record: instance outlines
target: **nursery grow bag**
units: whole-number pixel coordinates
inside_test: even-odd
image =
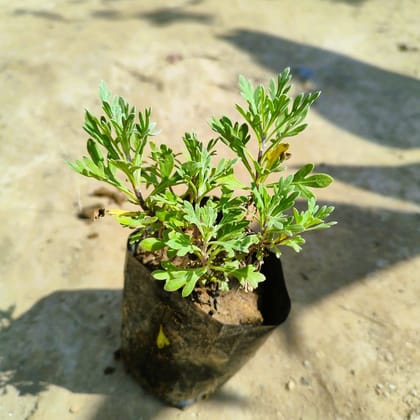
[[[286,320],[290,310],[290,301],[284,279],[280,261],[273,255],[269,255],[264,261],[262,272],[266,275],[266,280],[258,288],[258,307],[264,320],[262,325],[230,325],[221,323],[197,307],[193,302],[176,292],[167,292],[163,290],[163,282],[155,280],[148,269],[133,255],[132,247],[128,244],[126,256],[122,312],[121,355],[127,371],[147,390],[165,402],[177,407],[184,407],[211,394],[237,372],[255,353],[276,327]]]

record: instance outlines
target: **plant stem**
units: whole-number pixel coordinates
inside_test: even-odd
[[[145,211],[149,213],[150,211],[150,210],[146,204],[141,192],[139,189],[134,188],[134,191],[137,199],[141,208]]]
[[[261,146],[258,153],[258,160],[257,158],[258,163],[260,163],[263,155],[265,151],[266,145],[266,141],[267,139],[264,134],[261,139]]]

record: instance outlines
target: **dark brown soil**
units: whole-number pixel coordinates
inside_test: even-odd
[[[247,292],[237,285],[227,292],[222,292],[214,288],[201,287],[197,287],[189,297],[185,298],[192,300],[195,305],[204,312],[210,315],[216,320],[225,324],[233,325],[254,324],[258,325],[263,323],[263,318],[258,308],[258,295],[255,291],[251,292]],[[158,269],[160,265],[159,257],[155,253],[145,252],[138,249],[137,259],[152,271]]]
[[[248,292],[238,287],[227,292],[215,292],[209,289],[203,288],[196,289],[193,294],[193,301],[198,308],[207,313],[220,322],[233,325],[246,324],[262,324],[263,318],[258,308],[258,295],[254,292]]]

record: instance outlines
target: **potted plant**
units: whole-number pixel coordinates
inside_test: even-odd
[[[168,403],[183,407],[212,392],[224,383],[251,357],[273,329],[287,318],[291,306],[280,263],[281,246],[288,246],[299,252],[304,241],[303,232],[331,227],[335,222],[324,222],[334,209],[330,206],[318,206],[312,189],[327,187],[333,179],[327,174],[313,174],[314,164],[307,164],[293,173],[285,173],[284,161],[290,157],[288,144],[283,140],[301,132],[307,126],[303,121],[310,107],[321,92],[301,93],[293,99],[288,95],[291,77],[289,69],[285,69],[266,89],[261,84],[254,88],[250,81],[240,75],[239,84],[246,106],[235,105],[243,119],[243,123],[233,122],[226,116],[212,119],[211,126],[216,136],[205,144],[193,133],[184,134],[185,157],[177,154],[166,144],[157,144],[149,139],[157,134],[149,109],[139,113],[121,97],[112,97],[103,82],[100,87],[103,115],[98,118],[86,111],[84,129],[90,136],[87,142],[88,156],[69,165],[78,173],[107,183],[121,191],[136,208],[132,210],[108,210],[122,226],[132,229],[127,246],[122,316],[121,354],[126,367],[144,387]],[[215,159],[218,143],[226,145],[236,157]],[[241,182],[234,173],[237,165],[242,165],[249,181]],[[298,199],[304,202],[304,209],[300,210],[295,206]],[[255,155],[249,146],[257,149]]]

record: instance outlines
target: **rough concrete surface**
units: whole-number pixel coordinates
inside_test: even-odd
[[[420,2],[416,0],[335,0],[187,1],[38,0],[0,1],[0,181],[0,419],[10,419],[313,419],[420,419],[420,256]],[[320,88],[324,93],[309,115],[309,128],[292,142],[291,167],[310,161],[336,178],[334,185],[319,194],[320,201],[336,205],[334,217],[339,223],[335,228],[308,236],[303,254],[285,251],[283,261],[293,304],[291,318],[271,336],[253,359],[213,397],[182,411],[165,406],[142,391],[113,359],[113,351],[118,347],[124,248],[127,232],[109,217],[90,225],[76,217],[79,207],[99,201],[90,195],[98,185],[71,172],[64,162],[84,154],[86,136],[81,130],[84,108],[99,112],[98,85],[103,78],[112,90],[142,108],[150,106],[162,133],[158,139],[178,149],[183,132],[194,130],[204,139],[212,135],[206,123],[212,115],[235,115],[233,104],[240,99],[237,88],[238,73],[264,83],[288,65],[295,73],[295,90]],[[115,367],[115,373],[104,375],[106,367]],[[106,207],[114,207],[105,199],[100,199]]]

